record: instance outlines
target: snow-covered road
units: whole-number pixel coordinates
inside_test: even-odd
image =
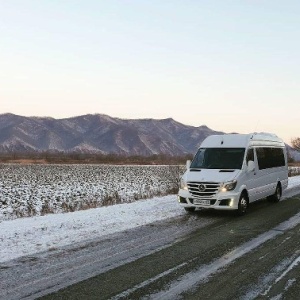
[[[186,214],[184,210],[178,205],[176,194],[163,197],[158,197],[150,199],[137,201],[129,204],[123,204],[69,213],[58,214],[4,221],[0,223],[0,262],[3,262],[26,255],[31,255],[39,252],[52,250],[67,245],[92,239],[144,225],[174,217]],[[289,196],[300,193],[300,176],[290,177],[288,189],[284,192]]]

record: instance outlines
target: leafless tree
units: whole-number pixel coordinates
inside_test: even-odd
[[[294,148],[299,151],[300,151],[300,137],[296,137],[298,138],[293,138],[291,141],[293,148]]]

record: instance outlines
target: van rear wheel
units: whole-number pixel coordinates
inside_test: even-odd
[[[274,202],[276,203],[280,201],[282,194],[281,186],[280,183],[278,183],[275,191],[273,195],[269,196],[268,199],[269,201]]]
[[[244,192],[240,197],[238,205],[237,214],[240,216],[244,215],[246,212],[248,208],[248,199]]]

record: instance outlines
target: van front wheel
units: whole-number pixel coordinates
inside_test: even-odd
[[[240,215],[240,216],[245,214],[248,208],[248,200],[245,194],[243,193],[240,197],[238,205],[237,214]]]

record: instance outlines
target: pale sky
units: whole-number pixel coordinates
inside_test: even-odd
[[[290,144],[290,139],[300,135],[300,1],[283,0],[206,0],[117,0],[0,0],[0,114],[8,112],[25,116],[48,116],[59,118],[98,113],[126,119],[154,118],[158,119],[171,117],[181,123],[194,126],[206,125],[215,130],[244,133],[265,131],[274,133]]]

